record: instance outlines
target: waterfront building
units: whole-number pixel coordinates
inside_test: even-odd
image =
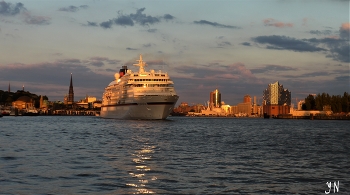
[[[291,93],[288,89],[284,89],[282,85],[277,81],[274,83],[272,83],[268,85],[267,90],[266,88],[263,92],[263,99],[266,103],[266,105],[286,105],[291,106]]]
[[[96,101],[98,99],[96,97],[92,96],[86,96],[85,101],[85,102],[90,103],[92,103]]]
[[[248,94],[246,95],[245,95],[243,99],[243,103],[247,103],[251,104],[251,98]]]
[[[251,103],[240,103],[237,105],[238,111],[238,113],[241,113],[247,116],[250,116],[251,114],[251,112],[252,108]]]
[[[215,91],[210,92],[210,96],[209,107],[212,108],[220,108],[221,106],[221,94],[219,90],[217,89],[213,90]]]
[[[93,96],[88,96],[88,95],[83,99],[82,99],[78,102],[75,104],[79,107],[84,108],[94,108],[93,104],[96,100],[97,102],[97,98]]]
[[[19,97],[16,101],[12,102],[12,107],[19,109],[24,109],[33,108],[34,106],[34,100],[31,98],[27,96],[23,96]]]
[[[238,114],[239,113],[238,110],[238,106],[231,106],[231,113],[234,114]]]
[[[280,114],[288,114],[290,113],[291,101],[291,93],[288,89],[284,89],[282,85],[277,81],[274,83],[269,84],[267,88],[263,92],[263,103],[264,101],[263,110],[264,114],[268,116],[272,116],[272,117],[276,116]]]

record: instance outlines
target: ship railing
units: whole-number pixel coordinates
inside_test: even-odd
[[[175,91],[171,92],[161,92],[163,93],[156,92],[158,93],[150,92],[136,92],[135,91],[134,96],[159,96],[170,95],[168,96],[176,95]]]

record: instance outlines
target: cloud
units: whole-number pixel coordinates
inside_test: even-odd
[[[123,13],[119,11],[118,13],[118,17],[116,18],[110,19],[107,21],[100,23],[100,26],[104,28],[111,28],[113,24],[123,26],[133,26],[136,24],[138,24],[142,26],[147,26],[152,25],[158,23],[163,19],[167,21],[175,19],[175,17],[169,14],[164,14],[164,16],[157,17],[149,15],[144,14],[145,8],[139,8],[141,9],[137,9],[135,14],[123,14]],[[155,32],[155,30],[153,29],[149,29],[149,32]]]
[[[23,14],[24,18],[24,22],[28,24],[42,25],[46,25],[50,24],[51,18],[49,17],[44,16],[40,16],[32,15],[32,14],[28,12],[24,12]]]
[[[130,50],[138,50],[136,48],[132,48],[128,47],[125,49]]]
[[[90,64],[97,67],[101,67],[105,65],[105,63],[111,64],[115,64],[113,65],[120,63],[120,60],[112,60],[106,57],[93,57],[86,61],[87,64]]]
[[[131,17],[122,15],[122,16],[117,17],[119,18],[114,19],[115,24],[123,26],[134,26],[134,23]]]
[[[237,80],[238,79],[248,81],[251,79],[256,79],[256,78],[251,72],[249,69],[247,69],[243,63],[237,62],[239,63],[235,63],[228,65],[221,65],[216,63],[198,67],[187,66],[177,67],[176,71],[182,74],[182,75],[186,75],[194,79],[211,79],[220,78],[233,79]]]
[[[57,63],[70,64],[79,64],[82,62],[78,59],[71,58],[69,59],[63,59],[57,60]]]
[[[154,60],[149,60],[147,61],[147,65],[151,66],[152,65],[164,65],[168,66],[168,63],[166,62],[162,59],[152,59]]]
[[[264,67],[251,69],[249,70],[253,73],[264,73],[269,72],[286,71],[295,71],[299,69],[287,66],[275,65],[265,65]]]
[[[340,33],[340,37],[344,39],[349,40],[350,36],[350,23],[343,23],[339,30]]]
[[[17,15],[18,14],[22,11],[25,11],[26,9],[22,3],[17,3],[14,5],[11,3],[6,3],[5,1],[1,1],[0,4],[0,15],[11,16]]]
[[[149,43],[147,44],[143,44],[143,47],[150,47],[154,44]]]
[[[168,21],[168,20],[172,20],[176,18],[175,17],[169,14],[165,14],[163,17],[164,19]]]
[[[89,63],[93,66],[100,67],[104,66],[104,63],[101,61],[93,61]]]
[[[154,33],[158,30],[156,29],[148,29],[147,32]]]
[[[93,22],[87,21],[88,24],[85,26],[97,26],[99,25],[95,22]]]
[[[110,20],[108,21],[107,21],[100,23],[100,26],[104,28],[111,28],[113,23],[113,22],[114,21]]]
[[[142,13],[145,9],[146,8],[141,8],[137,10],[136,14],[130,14],[130,18],[131,18],[138,23],[142,25],[145,25],[152,24],[160,22],[159,18],[150,16],[151,15],[146,16],[148,15]]]
[[[15,83],[18,83],[18,90],[24,84],[27,90],[33,93],[47,94],[50,100],[57,100],[55,99],[63,100],[64,95],[68,93],[70,74],[73,73],[73,81],[75,96],[78,97],[82,97],[87,94],[101,98],[104,89],[113,78],[114,73],[107,73],[110,72],[116,72],[116,70],[107,68],[100,72],[96,72],[94,68],[97,67],[102,67],[98,64],[104,63],[106,67],[106,63],[121,62],[118,60],[113,60],[103,57],[93,57],[87,60],[74,59],[62,59],[52,62],[47,62],[32,64],[12,64],[0,65],[1,79],[3,81],[11,81],[11,86],[16,91]]]
[[[309,52],[326,51],[326,49],[314,46],[314,45],[306,41],[300,40],[293,38],[285,36],[273,35],[269,36],[259,36],[251,39],[255,42],[262,44],[267,44],[266,48],[268,49],[283,50],[290,50],[298,52]]]
[[[332,31],[330,30],[325,30],[321,31],[317,30],[313,30],[309,31],[310,34],[323,35],[331,35],[332,33]]]
[[[59,8],[58,11],[71,12],[76,12],[80,9],[78,8],[86,9],[89,7],[86,5],[82,5],[78,7],[71,5],[71,6]]]
[[[303,26],[307,26],[308,20],[308,18],[303,18],[302,26],[303,24]]]
[[[300,75],[300,77],[312,77],[323,76],[327,76],[331,73],[324,71],[315,71],[317,72],[305,73]]]
[[[81,7],[79,8],[86,9],[90,7],[87,5],[82,5],[78,7]]]
[[[303,39],[303,41],[307,41],[314,44],[324,45],[329,48],[329,52],[327,53],[326,57],[332,58],[337,61],[344,62],[350,62],[350,51],[349,47],[350,43],[349,36],[350,38],[350,23],[343,23],[339,29],[339,37],[337,36],[329,37],[318,39],[314,38],[308,39]]]
[[[250,46],[252,45],[248,42],[244,42],[240,44],[246,46]]]
[[[59,8],[58,11],[73,12],[75,12],[79,10],[79,8],[75,6],[72,6],[71,4],[71,6]]]
[[[194,21],[195,24],[206,25],[208,25],[220,28],[228,28],[235,29],[239,29],[239,27],[229,25],[225,25],[214,22],[212,22],[205,20],[201,20],[199,21]]]
[[[333,58],[333,59],[338,61],[345,62],[349,63],[350,61],[350,52],[349,43],[344,43],[344,44],[333,47],[330,51],[331,51],[331,55],[326,56],[329,57]]]
[[[221,48],[228,46],[229,46],[233,45],[231,43],[227,41],[223,41],[223,42],[218,43],[218,47]]]
[[[279,22],[272,18],[267,18],[269,19],[264,19],[263,22],[265,26],[272,26],[280,28],[289,27],[293,27],[293,23],[287,23]]]
[[[110,72],[117,72],[117,70],[112,69],[108,68],[106,69],[105,70],[105,71]]]
[[[41,25],[46,25],[50,24],[51,17],[33,15],[28,11],[27,10],[22,3],[17,3],[14,5],[10,3],[6,3],[5,1],[0,1],[0,15],[11,16],[13,16],[21,13],[22,17],[24,18],[23,21],[28,24]]]
[[[343,83],[348,82],[349,84],[350,80],[349,76],[339,76],[335,78],[335,80],[341,82],[345,82]]]

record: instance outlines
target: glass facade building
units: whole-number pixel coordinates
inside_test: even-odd
[[[286,105],[291,106],[291,93],[288,89],[284,89],[282,85],[277,81],[277,82],[269,84],[267,88],[263,92],[263,96],[264,104],[267,105]]]

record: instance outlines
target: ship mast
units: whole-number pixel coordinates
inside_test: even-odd
[[[144,73],[145,71],[144,66],[146,66],[146,63],[142,60],[142,56],[140,53],[140,59],[139,60],[135,60],[139,62],[138,64],[133,64],[133,65],[141,67],[139,69],[139,73]]]

